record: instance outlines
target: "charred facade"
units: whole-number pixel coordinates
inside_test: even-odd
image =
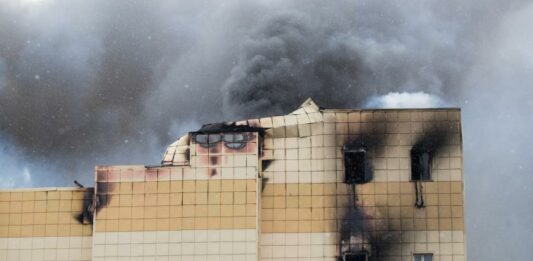
[[[205,125],[200,129],[186,134],[168,147],[159,166],[96,166],[95,188],[13,190],[0,192],[0,241],[0,260],[45,260],[159,260],[327,260],[331,261],[414,260],[466,260],[463,206],[462,160],[460,111],[455,109],[347,110],[325,109],[308,100],[295,111],[287,115]],[[27,247],[42,242],[71,242],[67,244],[42,244],[40,248]],[[40,250],[49,254],[40,256]]]

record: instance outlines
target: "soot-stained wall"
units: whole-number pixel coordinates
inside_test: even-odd
[[[343,110],[320,109],[312,103],[308,103],[290,115],[260,119],[261,126],[270,128],[265,132],[263,160],[270,162],[263,170],[263,186],[261,208],[261,260],[332,260],[336,260],[346,254],[368,253],[368,260],[412,260],[414,253],[432,253],[435,260],[466,260],[464,233],[463,204],[462,159],[460,113],[459,109]],[[370,179],[360,184],[345,184],[343,152],[345,145],[365,148],[367,152],[367,169]],[[431,180],[412,183],[410,152],[414,149],[425,149],[431,152]],[[420,198],[425,202],[420,208],[415,206],[417,183]]]
[[[340,260],[347,254],[365,254],[368,260],[412,260],[415,254],[431,254],[436,261],[466,261],[463,204],[463,183],[460,111],[455,109],[347,110],[322,109],[309,99],[297,110],[287,115],[208,125],[182,137],[167,148],[160,166],[97,166],[95,174],[95,188],[33,191],[0,191],[0,260],[89,260],[160,260],[260,260],[264,261],[299,260]],[[355,166],[365,166],[365,179],[346,185],[344,150],[349,148],[364,149],[366,162]],[[412,182],[411,151],[429,152],[430,179]]]

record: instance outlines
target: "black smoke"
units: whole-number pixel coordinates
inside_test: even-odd
[[[339,257],[348,254],[366,254],[369,261],[382,260],[387,260],[392,254],[393,248],[401,241],[398,236],[398,232],[390,229],[388,224],[389,220],[387,219],[383,222],[371,222],[375,217],[368,215],[362,206],[357,194],[356,184],[345,184],[349,197],[345,205],[338,209],[339,213],[339,236],[338,241]],[[387,213],[382,206],[377,206],[376,211],[383,213]]]
[[[0,29],[0,69],[1,75],[0,122],[3,147],[15,147],[27,162],[35,185],[51,185],[68,184],[75,178],[88,183],[92,178],[92,165],[99,164],[157,163],[165,146],[184,132],[204,122],[214,122],[232,118],[285,113],[307,97],[314,97],[325,107],[355,107],[371,95],[389,92],[422,90],[444,96],[456,94],[461,81],[460,72],[467,69],[473,36],[466,34],[472,25],[472,18],[452,8],[460,7],[445,3],[438,7],[431,3],[403,4],[392,2],[361,2],[339,1],[325,7],[318,2],[310,2],[305,5],[294,2],[265,3],[261,2],[197,3],[165,1],[152,3],[126,1],[66,2],[45,0],[8,2],[1,4]],[[409,14],[409,10],[420,12],[416,19]]]
[[[0,140],[1,186],[44,186],[71,185],[74,179],[90,185],[95,164],[158,163],[166,145],[185,131],[196,129],[201,123],[290,111],[307,96],[312,96],[326,107],[353,107],[363,104],[367,97],[395,92],[424,92],[439,96],[453,105],[463,107],[467,220],[470,258],[481,260],[527,259],[527,242],[531,241],[530,221],[533,214],[526,206],[533,199],[529,189],[533,183],[530,173],[533,142],[528,137],[533,131],[530,116],[533,109],[531,31],[532,4],[527,1],[399,1],[387,0],[335,1],[325,4],[321,1],[150,1],[7,1],[0,1]],[[515,239],[514,243],[501,248],[502,238]],[[502,189],[502,180],[508,186]]]

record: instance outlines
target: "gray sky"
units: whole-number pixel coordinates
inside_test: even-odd
[[[288,112],[308,97],[313,97],[324,107],[356,107],[366,104],[369,98],[394,92],[424,92],[463,109],[468,245],[469,260],[528,260],[530,243],[533,239],[533,208],[529,207],[533,193],[528,191],[533,182],[533,146],[531,116],[533,105],[533,3],[526,1],[395,1],[391,0],[331,1],[326,5],[320,1],[109,1],[0,0],[0,165],[0,187],[70,185],[73,178],[90,185],[95,164],[158,163],[165,147],[185,131],[195,129],[200,123]]]

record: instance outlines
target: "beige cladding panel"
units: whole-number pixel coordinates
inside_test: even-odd
[[[337,261],[339,253],[338,242],[339,234],[326,232],[320,233],[262,233],[260,240],[261,244],[260,256],[260,260],[318,260]],[[465,248],[464,233],[461,231],[399,231],[391,233],[390,237],[396,238],[397,241],[394,246],[382,248],[383,253],[385,260],[401,260],[412,261],[412,253],[432,253],[434,256],[434,260],[455,260],[464,261],[466,253]]]
[[[253,154],[249,155],[230,155],[222,154],[239,160],[238,167],[230,167],[218,168],[215,176],[210,176],[209,168],[172,167],[150,168],[131,167],[125,166],[103,168],[97,169],[97,191],[100,201],[100,205],[96,217],[96,232],[137,231],[172,231],[198,229],[245,229],[257,227],[257,156]]]
[[[140,259],[138,260],[154,259],[203,260],[222,257],[222,260],[257,260],[258,210],[258,156],[257,134],[249,133],[246,145],[237,149],[229,149],[222,141],[212,146],[202,146],[191,139],[190,150],[190,166],[179,166],[148,168],[140,166],[120,166],[102,167],[97,169],[97,190],[102,206],[97,210],[93,254],[93,260]]]
[[[356,185],[357,205],[363,208],[374,229],[393,230],[464,230],[460,129],[458,111],[433,110],[425,111],[397,111],[324,112],[324,122],[311,124],[311,136],[279,137],[266,135],[265,146],[270,157],[269,163],[263,173],[267,181],[262,196],[262,232],[333,232],[338,231],[339,222],[351,197],[348,186],[342,183],[344,176],[342,146],[351,141],[372,141],[369,151],[369,159],[372,165],[373,181],[362,185]],[[414,184],[410,182],[410,150],[417,141],[432,134],[443,140],[432,164],[432,177],[434,182],[423,182],[423,192],[427,208],[417,210],[413,207],[415,199]],[[277,128],[283,128],[282,122],[287,123],[287,118],[272,118],[279,123]]]
[[[0,192],[0,238],[21,237],[47,237],[80,236],[90,236],[92,233],[92,225],[88,224],[84,225],[79,222],[83,216],[83,209],[88,206],[91,200],[92,189],[59,189],[42,190],[36,189],[32,190],[17,191],[17,190]]]
[[[101,206],[97,212],[96,232],[135,231],[171,231],[201,229],[248,229],[257,227],[257,179],[258,175],[257,134],[247,133],[248,140],[243,147],[235,149],[228,148],[223,141],[209,146],[203,146],[192,141],[191,146],[191,166],[148,168],[137,166],[121,166],[101,167],[97,169],[97,190]]]
[[[255,228],[257,221],[257,180],[187,180],[182,181],[127,182],[119,183],[113,188],[117,193],[102,194],[102,198],[105,198],[106,205],[99,210],[96,217],[96,232],[125,231],[168,231],[196,229],[218,229]]]
[[[464,230],[462,191],[462,182],[435,182],[425,183],[423,193],[426,207],[421,209],[415,208],[414,184],[409,182],[374,182],[356,186],[356,201],[357,207],[364,211],[364,218],[371,226],[373,230],[388,231],[414,230],[418,231],[451,230]],[[304,184],[271,184],[265,185],[262,195],[261,228],[263,233],[282,233],[337,232],[344,216],[352,201],[353,194],[351,186],[341,183],[306,183]]]
[[[108,232],[96,233],[93,242],[93,260],[257,260],[257,231],[254,229],[233,229],[211,230],[195,229],[197,230],[171,231],[151,231],[129,232]]]
[[[460,126],[458,111],[451,110],[407,111],[388,111],[334,112],[324,112],[325,121],[309,124],[310,132],[300,133],[292,136],[282,135],[275,135],[274,131],[267,130],[264,145],[263,159],[270,161],[263,174],[272,183],[327,183],[342,182],[343,176],[343,163],[342,146],[347,143],[365,143],[369,149],[369,158],[372,164],[374,176],[373,180],[382,182],[391,181],[410,181],[410,149],[420,140],[434,136],[442,143],[434,158],[432,166],[432,173],[434,181],[462,181],[462,156]],[[282,125],[276,128],[288,128]]]
[[[206,146],[196,143],[193,140],[190,145],[190,166],[147,167],[143,166],[100,166],[96,168],[96,183],[105,183],[136,182],[163,181],[188,180],[253,179],[258,179],[257,169],[259,161],[258,156],[258,134],[251,132],[245,134],[248,140],[245,142],[243,147],[233,149],[226,146],[226,144],[222,141]]]
[[[91,260],[92,252],[92,236],[86,236],[51,237],[53,236],[43,237],[34,236],[32,237],[20,237],[0,238],[0,260],[15,261],[55,261],[59,260],[70,261],[86,261]]]
[[[279,260],[309,258],[322,258],[319,260],[335,260],[339,253],[339,232],[350,208],[357,207],[361,213],[352,223],[364,224],[365,233],[380,235],[384,233],[400,238],[392,243],[393,249],[384,255],[401,260],[411,260],[413,253],[434,253],[436,260],[465,260],[462,155],[460,115],[458,110],[452,109],[430,110],[367,110],[357,111],[323,110],[323,121],[295,123],[293,115],[260,119],[262,123],[272,123],[272,129],[266,130],[262,158],[266,163],[262,173],[265,182],[261,196],[261,260]],[[426,208],[414,208],[415,192],[414,183],[410,181],[411,170],[410,149],[424,139],[438,140],[439,146],[435,152],[431,166],[432,182],[422,182],[422,193]],[[369,183],[355,185],[355,192],[350,185],[343,184],[344,176],[343,146],[348,143],[359,144],[364,143],[368,149],[368,158],[372,168],[373,177]],[[448,233],[458,239],[447,241]],[[435,242],[435,237],[442,240]]]

